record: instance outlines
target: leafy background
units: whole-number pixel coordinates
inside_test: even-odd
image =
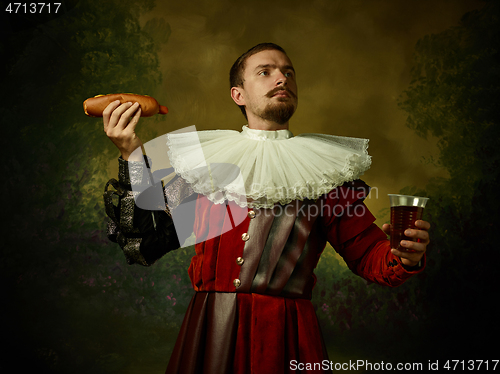
[[[496,196],[499,166],[498,79],[499,1],[359,1],[269,2],[203,1],[187,5],[181,2],[72,0],[64,2],[59,14],[26,15],[2,13],[2,86],[0,116],[2,121],[3,181],[1,185],[3,242],[0,270],[4,293],[1,310],[4,347],[0,367],[5,372],[14,361],[20,370],[59,373],[163,373],[192,291],[186,270],[193,248],[172,253],[152,267],[127,266],[118,246],[105,239],[105,217],[101,196],[105,182],[116,174],[116,149],[103,134],[100,121],[83,115],[82,100],[100,93],[131,92],[150,94],[171,108],[171,114],[142,121],[138,133],[145,141],[182,127],[239,129],[244,121],[228,95],[227,70],[238,55],[256,43],[271,39],[286,48],[299,74],[301,104],[292,124],[293,133],[318,132],[370,138],[374,165],[364,180],[376,188],[377,196],[366,202],[382,223],[388,218],[384,194],[397,191],[431,197],[431,203],[425,213],[433,227],[426,271],[396,289],[378,287],[353,276],[329,246],[317,268],[318,281],[313,299],[332,361],[367,360],[374,362],[426,362],[436,359],[497,359],[494,340],[498,336],[495,227],[500,211]]]

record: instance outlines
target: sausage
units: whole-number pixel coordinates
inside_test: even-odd
[[[120,103],[133,102],[131,103],[138,102],[141,109],[141,117],[148,117],[157,114],[168,114],[168,108],[159,104],[154,98],[149,96],[125,93],[118,94],[98,95],[88,99],[83,102],[85,114],[92,117],[102,117],[104,109],[111,103],[120,99]]]

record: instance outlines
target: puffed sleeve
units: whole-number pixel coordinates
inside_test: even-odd
[[[422,271],[425,266],[425,254],[419,267],[408,267],[403,265],[399,257],[391,253],[390,243],[386,235],[379,227],[374,224],[375,218],[365,205],[364,200],[370,190],[367,185],[358,181],[356,185],[348,184],[331,191],[325,198],[325,207],[328,207],[329,212],[323,212],[323,220],[325,232],[327,239],[334,249],[343,257],[351,271],[369,281],[384,285],[395,287],[401,284],[413,275]]]
[[[165,200],[163,202],[167,201],[167,193],[172,199],[172,207],[163,204],[163,209],[148,210],[139,208],[136,203],[142,191],[152,187],[151,176],[147,167],[148,163],[147,159],[143,162],[128,162],[119,157],[119,180],[111,179],[105,187],[104,198],[106,212],[109,218],[107,226],[107,235],[110,240],[119,244],[123,251],[128,263],[132,264],[136,263],[145,266],[150,266],[167,253],[180,247],[180,241],[174,225],[171,210],[178,206],[182,197],[188,197],[194,192],[187,186],[182,186],[182,180],[176,177],[165,187],[159,185],[163,192]],[[181,197],[175,195],[174,199],[174,191],[185,194]],[[110,186],[114,187],[115,191],[107,191]],[[189,231],[192,232],[192,223]],[[114,200],[118,200],[116,206]]]

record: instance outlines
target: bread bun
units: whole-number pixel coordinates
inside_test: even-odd
[[[141,109],[141,117],[148,117],[157,114],[164,114],[168,113],[168,108],[164,106],[159,105],[157,101],[152,97],[144,95],[131,94],[127,93],[118,94],[98,95],[88,99],[83,102],[85,114],[92,117],[102,117],[104,109],[111,103],[119,99],[121,104],[128,102],[132,102],[133,103],[138,102]]]

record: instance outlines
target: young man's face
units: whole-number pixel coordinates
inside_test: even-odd
[[[298,104],[297,91],[297,87],[294,68],[289,58],[284,54],[277,50],[265,50],[249,57],[246,61],[243,76],[244,80],[243,87],[239,87],[243,104],[239,105],[244,105],[250,122],[250,118],[254,116],[275,122],[279,124],[285,124],[293,114]]]

